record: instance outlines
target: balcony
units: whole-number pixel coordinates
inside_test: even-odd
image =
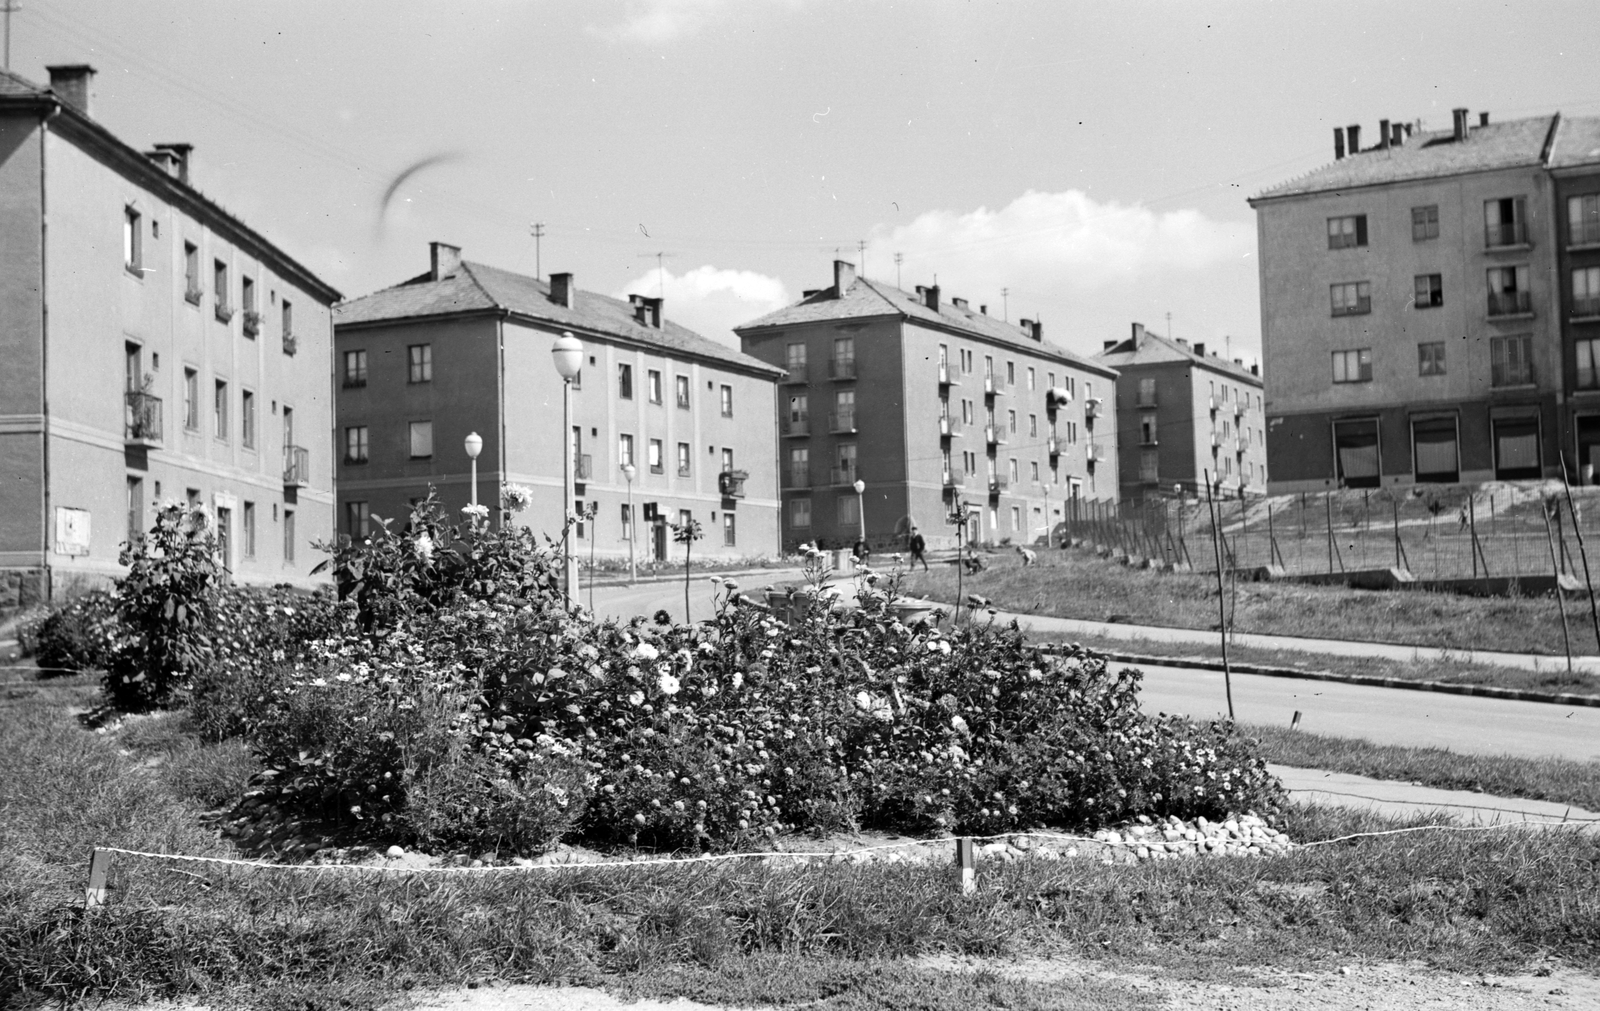
[[[254,338],[259,334],[262,322],[262,315],[254,310],[245,310],[242,316],[242,327],[244,336]]]
[[[126,392],[125,397],[125,443],[147,447],[160,445],[163,437],[162,402],[160,398],[141,392]]]
[[[283,482],[286,487],[300,488],[309,486],[310,482],[309,456],[307,448],[291,445],[285,445],[283,453]]]
[[[199,306],[203,299],[203,291],[199,288],[195,286],[191,282],[190,286],[186,288],[185,295],[185,300],[192,305]]]
[[[1213,431],[1210,436],[1210,445],[1213,451],[1220,449],[1223,444],[1223,436],[1218,432]]]
[[[985,440],[988,445],[993,445],[997,446],[1006,444],[1005,432],[1001,426],[993,424],[985,425]]]
[[[829,361],[829,376],[831,380],[854,380],[856,376],[856,363],[854,357],[834,358]]]
[[[691,469],[688,464],[680,462],[677,469],[677,476],[681,478],[687,478],[691,476]]]
[[[593,479],[592,454],[574,454],[573,460],[574,482],[585,482]],[[659,471],[658,466],[651,469]]]
[[[989,374],[984,376],[984,394],[988,397],[992,397],[1004,394],[1005,390],[1004,385],[994,374]]]
[[[959,381],[955,378],[953,369],[948,361],[942,361],[937,364],[938,374],[938,383],[942,386],[956,386],[960,385]]]
[[[285,355],[292,356],[296,354],[298,349],[298,340],[297,336],[289,332],[285,332],[282,337],[282,350]]]
[[[1575,298],[1572,303],[1571,316],[1574,320],[1600,318],[1600,297],[1593,298]]]
[[[1099,462],[1103,462],[1106,458],[1106,450],[1101,446],[1091,442],[1086,445],[1086,462],[1091,465]]]
[[[1046,392],[1046,405],[1047,411],[1054,411],[1061,407],[1071,403],[1073,398],[1071,392],[1063,387],[1051,387]]]
[[[748,472],[743,470],[729,470],[718,473],[718,486],[720,494],[725,498],[732,499],[745,498],[744,484],[748,477]]]
[[[841,468],[836,467],[830,469],[830,484],[837,486],[852,486],[857,479],[857,472],[853,467]]]
[[[839,411],[830,413],[830,432],[834,434],[848,434],[856,432],[856,418],[853,411]]]
[[[1242,418],[1246,412],[1246,406],[1242,400],[1235,400],[1232,404],[1232,412],[1235,418]]]
[[[234,313],[234,309],[223,302],[219,300],[214,307],[215,318],[220,322],[225,323],[230,323]]]
[[[809,369],[807,364],[803,363],[791,367],[787,370],[780,382],[785,385],[806,385],[809,381]]]
[[[1049,457],[1054,458],[1059,456],[1061,444],[1057,436],[1052,435],[1047,437],[1046,442],[1047,453]]]
[[[988,492],[991,497],[998,496],[1004,493],[1009,489],[1010,483],[1007,478],[997,475],[991,474],[988,479]]]
[[[1490,292],[1488,298],[1488,314],[1490,318],[1532,316],[1531,291],[1504,291],[1502,292]]]
[[[955,488],[961,486],[964,481],[964,474],[959,471],[947,468],[942,470],[942,483],[945,488]]]
[[[1103,408],[1103,403],[1102,398],[1096,397],[1091,397],[1085,400],[1085,419],[1091,421],[1102,416]],[[1154,406],[1152,397],[1152,403],[1148,406]]]
[[[1486,248],[1493,249],[1515,247],[1525,247],[1529,244],[1525,224],[1520,221],[1486,225]]]
[[[790,417],[783,420],[781,433],[783,437],[804,437],[809,436],[809,417],[794,418]]]
[[[939,435],[942,438],[961,437],[963,424],[950,416],[940,416],[938,420]]]
[[[1242,437],[1236,437],[1234,440],[1234,452],[1236,456],[1241,456],[1245,455],[1249,445],[1248,441]]]
[[[1600,245],[1600,221],[1585,221],[1577,226],[1569,228],[1569,247]]]
[[[1141,432],[1139,444],[1144,447],[1155,447],[1159,445],[1158,436],[1154,430]]]
[[[1208,411],[1214,415],[1218,410],[1220,401],[1215,394],[1210,394],[1207,399]]]

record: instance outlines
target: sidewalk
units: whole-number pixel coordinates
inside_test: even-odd
[[[1394,818],[1443,813],[1465,824],[1520,823],[1534,828],[1578,824],[1590,829],[1600,828],[1600,814],[1558,803],[1520,798],[1507,798],[1469,791],[1438,789],[1405,782],[1380,780],[1352,774],[1270,765],[1269,770],[1279,778],[1294,800],[1321,805],[1363,809]]]

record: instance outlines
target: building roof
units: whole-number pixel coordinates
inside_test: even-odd
[[[193,186],[187,179],[178,179],[88,115],[62,99],[48,87],[37,85],[14,73],[0,69],[0,111],[6,107],[53,107],[58,110],[56,131],[82,141],[107,155],[111,165],[185,210],[234,243],[267,262],[284,277],[299,284],[331,304],[342,297],[340,293],[269,240]]]
[[[1114,345],[1097,354],[1095,358],[1119,370],[1134,366],[1186,362],[1203,366],[1259,387],[1263,379],[1243,366],[1227,359],[1208,354],[1198,355],[1191,346],[1159,335],[1140,327],[1137,335]]]
[[[1455,142],[1453,130],[1413,133],[1399,146],[1366,149],[1334,161],[1297,178],[1267,189],[1251,199],[1251,203],[1295,196],[1543,164],[1554,126],[1560,121],[1559,114],[1471,126],[1464,141]]]
[[[1548,165],[1553,169],[1586,165],[1600,165],[1600,117],[1582,117],[1562,116],[1555,132],[1548,157]]]
[[[436,281],[430,273],[341,304],[334,308],[335,327],[409,320],[468,313],[505,313],[647,347],[669,355],[710,360],[729,367],[766,376],[782,375],[782,370],[698,334],[666,318],[658,329],[638,322],[631,303],[584,290],[573,290],[573,308],[552,301],[548,282],[481,263],[462,261],[458,269]]]
[[[1111,374],[1112,370],[1105,364],[1079,355],[1043,340],[1035,340],[1019,326],[949,301],[939,300],[937,310],[930,308],[922,295],[856,276],[846,287],[843,297],[836,297],[832,287],[815,292],[797,302],[734,328],[740,334],[761,328],[790,326],[829,320],[894,316],[965,332],[980,339],[1090,370]]]

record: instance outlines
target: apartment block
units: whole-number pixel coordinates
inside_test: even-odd
[[[333,534],[334,475],[328,437],[333,425],[331,306],[339,294],[256,230],[203,195],[191,179],[192,146],[180,142],[132,147],[92,117],[93,67],[51,66],[48,88],[0,72],[0,355],[0,575],[0,607],[25,603],[116,576],[121,545],[148,528],[158,503],[171,499],[202,503],[215,512],[225,566],[240,582],[314,584],[310,571],[320,560],[310,545]]]
[[[1108,342],[1094,359],[1116,370],[1115,409],[1122,500],[1131,502],[1169,494],[1204,495],[1208,476],[1214,493],[1240,497],[1266,494],[1267,480],[1263,386],[1257,365],[1246,368],[1241,358],[1220,357],[1204,343],[1163,337],[1134,322],[1128,340]]]
[[[825,546],[848,546],[864,534],[870,544],[903,546],[908,528],[915,523],[932,546],[954,545],[957,531],[946,520],[959,501],[968,505],[967,536],[974,541],[1027,543],[1043,539],[1077,499],[1115,499],[1119,490],[1116,427],[1101,406],[1116,384],[1116,370],[1047,343],[1039,321],[1004,322],[962,298],[943,299],[937,284],[906,291],[858,276],[849,262],[835,261],[832,287],[805,292],[799,302],[735,328],[747,353],[783,370],[778,406],[784,545],[815,541]]]
[[[771,555],[778,551],[778,488],[775,416],[778,370],[664,319],[662,299],[634,295],[626,302],[578,289],[571,273],[554,273],[546,281],[462,259],[459,247],[432,242],[429,271],[398,285],[345,303],[336,308],[340,531],[363,537],[379,516],[403,525],[411,504],[434,487],[452,513],[469,502],[474,491],[464,441],[471,432],[481,437],[477,495],[494,510],[507,483],[533,490],[534,504],[515,520],[558,537],[562,523],[563,453],[569,454],[576,481],[574,509],[594,516],[579,525],[573,551],[579,557],[681,558],[666,524],[693,517],[705,530],[694,554],[727,557]],[[568,331],[584,344],[584,364],[573,384],[573,426],[563,437],[563,384],[551,358],[552,342]]]
[[[1561,116],[1558,123],[1548,159],[1555,203],[1555,223],[1558,237],[1556,281],[1561,301],[1562,365],[1565,379],[1562,442],[1570,479],[1591,485],[1600,466],[1600,118]]]

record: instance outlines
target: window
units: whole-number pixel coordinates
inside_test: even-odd
[[[1521,197],[1492,199],[1485,202],[1485,226],[1486,246],[1491,248],[1526,244],[1525,217],[1525,200]]]
[[[1029,414],[1029,436],[1035,438],[1038,436],[1038,420],[1036,414]]]
[[[676,405],[681,409],[690,409],[690,384],[688,376],[678,375],[675,379]]]
[[[804,394],[794,394],[789,397],[789,414],[788,418],[791,430],[798,430],[803,431],[808,419],[808,396]]]
[[[344,363],[343,386],[347,388],[363,387],[367,385],[367,352],[363,350],[352,350],[344,352],[343,359]]]
[[[143,511],[143,483],[140,477],[129,475],[126,479],[127,540],[130,544],[136,542],[144,532]]]
[[[852,484],[857,478],[857,446],[853,443],[842,443],[837,446],[837,468],[832,480],[834,484]]]
[[[254,449],[256,445],[256,398],[252,391],[244,390],[241,394],[241,433],[243,446],[248,449]]]
[[[347,532],[352,538],[359,539],[367,537],[370,531],[370,515],[368,503],[364,501],[346,502],[346,522]]]
[[[213,270],[213,289],[216,305],[216,311],[219,317],[225,317],[231,315],[231,309],[229,299],[228,268],[222,260],[215,260]]]
[[[788,371],[802,376],[807,370],[807,345],[802,342],[793,342],[786,345],[786,360]]]
[[[730,418],[733,417],[733,389],[731,385],[723,384],[720,388],[720,396],[721,416]]]
[[[1014,360],[1006,362],[1006,381],[1008,386],[1012,386],[1016,385],[1016,368]]]
[[[840,337],[833,340],[832,378],[846,379],[855,377],[854,337]]]
[[[1379,483],[1379,463],[1378,426],[1376,419],[1364,419],[1334,423],[1337,476],[1345,487],[1377,487]]]
[[[1363,348],[1352,350],[1332,352],[1332,371],[1334,383],[1347,383],[1372,381],[1371,348]]]
[[[1019,479],[1019,464],[1017,459],[1011,458],[1009,461],[1008,474],[1010,482],[1014,485],[1018,483]]]
[[[852,493],[840,495],[836,501],[836,523],[841,529],[841,535],[859,535],[860,516],[857,497]]]
[[[1155,483],[1159,481],[1159,450],[1152,448],[1140,449],[1140,478],[1141,482]]]
[[[1568,198],[1568,241],[1570,245],[1583,245],[1600,243],[1600,195],[1591,194]]]
[[[1030,461],[1030,469],[1031,479],[1034,483],[1038,483],[1040,478],[1040,471],[1038,461]]]
[[[1579,268],[1572,271],[1572,317],[1589,317],[1600,316],[1600,267]]]
[[[1503,480],[1535,479],[1541,476],[1539,420],[1536,416],[1510,418],[1497,418],[1492,421],[1496,479]]]
[[[1494,316],[1529,314],[1532,310],[1528,266],[1492,268],[1487,271],[1488,297],[1488,315]]]
[[[1157,435],[1158,427],[1157,414],[1143,414],[1140,420],[1140,442],[1144,445],[1156,445],[1158,441]]]
[[[409,454],[411,459],[430,459],[433,454],[433,431],[431,419],[427,421],[415,421],[409,423]]]
[[[291,302],[287,299],[283,299],[281,303],[281,328],[282,334],[285,338],[293,336],[293,315]]]
[[[788,454],[788,462],[787,481],[791,486],[800,487],[805,487],[809,485],[809,447],[790,447]]]
[[[633,399],[633,375],[632,364],[618,364],[618,388],[619,396],[623,399]]]
[[[964,399],[961,401],[962,413],[962,421],[964,426],[971,426],[974,422],[974,415],[973,404],[970,399]]]
[[[1049,372],[1047,375],[1047,389],[1055,388],[1056,384],[1056,377],[1054,372]]]
[[[228,397],[228,385],[225,381],[217,380],[214,386],[214,438],[225,441],[229,438]]]
[[[723,515],[723,545],[730,547],[736,546],[736,523],[735,512],[725,511]]]
[[[1327,218],[1328,249],[1337,249],[1366,246],[1368,242],[1366,214]]]
[[[619,461],[619,466],[633,465],[635,460],[634,449],[634,436],[630,434],[620,434],[618,447]]]
[[[256,508],[254,503],[247,501],[243,503],[241,536],[243,553],[245,558],[254,558],[256,554]]]
[[[1531,335],[1512,336],[1491,338],[1491,385],[1495,387],[1530,385],[1535,381],[1531,357],[1532,345]]]
[[[984,356],[985,365],[984,374],[986,378],[992,379],[994,375],[994,361],[992,356]]]
[[[295,521],[296,515],[294,510],[285,508],[283,515],[283,557],[286,562],[293,562],[295,557]]]
[[[1370,299],[1370,282],[1351,282],[1331,285],[1332,316],[1342,316],[1369,313],[1371,308]]]
[[[216,512],[216,528],[218,553],[221,563],[225,569],[232,570],[232,509],[225,507],[217,507]]]
[[[1028,367],[1027,372],[1027,387],[1030,391],[1036,389],[1036,378],[1035,369],[1032,367]]]
[[[1156,406],[1156,379],[1152,377],[1139,378],[1138,396],[1137,407],[1151,407]]]
[[[345,462],[349,464],[362,464],[368,462],[368,426],[346,426],[345,431]]]
[[[1419,376],[1437,376],[1446,374],[1445,359],[1445,342],[1428,342],[1418,344],[1419,362]]]
[[[253,338],[259,330],[259,317],[256,312],[255,299],[255,285],[253,279],[247,276],[241,276],[241,307],[244,312],[243,334],[247,337]]]
[[[620,507],[620,517],[622,534],[621,539],[625,541],[632,540],[632,519],[630,505],[627,503],[622,503]]]
[[[125,207],[124,228],[124,246],[125,268],[136,276],[142,277],[142,249],[141,216],[133,207]]]
[[[1411,208],[1413,240],[1419,242],[1437,238],[1439,234],[1439,218],[1437,204]]]
[[[1576,384],[1579,388],[1588,389],[1600,388],[1600,355],[1600,339],[1583,339],[1576,342],[1577,379]]]
[[[431,344],[408,345],[408,384],[415,384],[431,382],[432,374]]]
[[[1021,514],[1020,507],[1016,506],[1010,507],[1011,519],[1011,529],[1014,531],[1021,531]]]
[[[1457,419],[1452,416],[1429,419],[1414,419],[1412,423],[1414,478],[1418,483],[1458,483],[1459,477]]]
[[[680,441],[677,445],[677,474],[681,477],[690,477],[690,443]]]
[[[836,432],[843,432],[854,431],[856,427],[855,408],[855,390],[840,390],[835,392],[835,402],[831,428]]]
[[[1443,306],[1442,281],[1442,274],[1424,274],[1414,276],[1414,304],[1416,308],[1423,308]]]
[[[187,431],[199,431],[198,374],[197,370],[185,367],[184,372],[184,426]]]
[[[960,357],[962,370],[964,374],[971,374],[973,371],[973,365],[974,359],[973,352],[969,349],[960,349]]]
[[[800,528],[809,528],[811,524],[811,500],[806,498],[791,499],[789,505],[789,518],[791,527]]]
[[[663,440],[652,438],[647,443],[648,463],[650,471],[657,474],[664,473],[664,451]]]
[[[663,404],[663,390],[662,375],[659,370],[652,369],[647,371],[647,393],[650,404]]]
[[[1013,435],[1018,433],[1017,412],[1014,410],[1007,410],[1008,426],[1008,432]]]
[[[721,471],[725,473],[730,472],[734,470],[734,455],[732,447],[724,447],[721,452]]]
[[[192,304],[199,305],[203,295],[199,275],[199,253],[198,248],[194,243],[184,242],[184,264],[186,289],[185,294],[186,300]]]

